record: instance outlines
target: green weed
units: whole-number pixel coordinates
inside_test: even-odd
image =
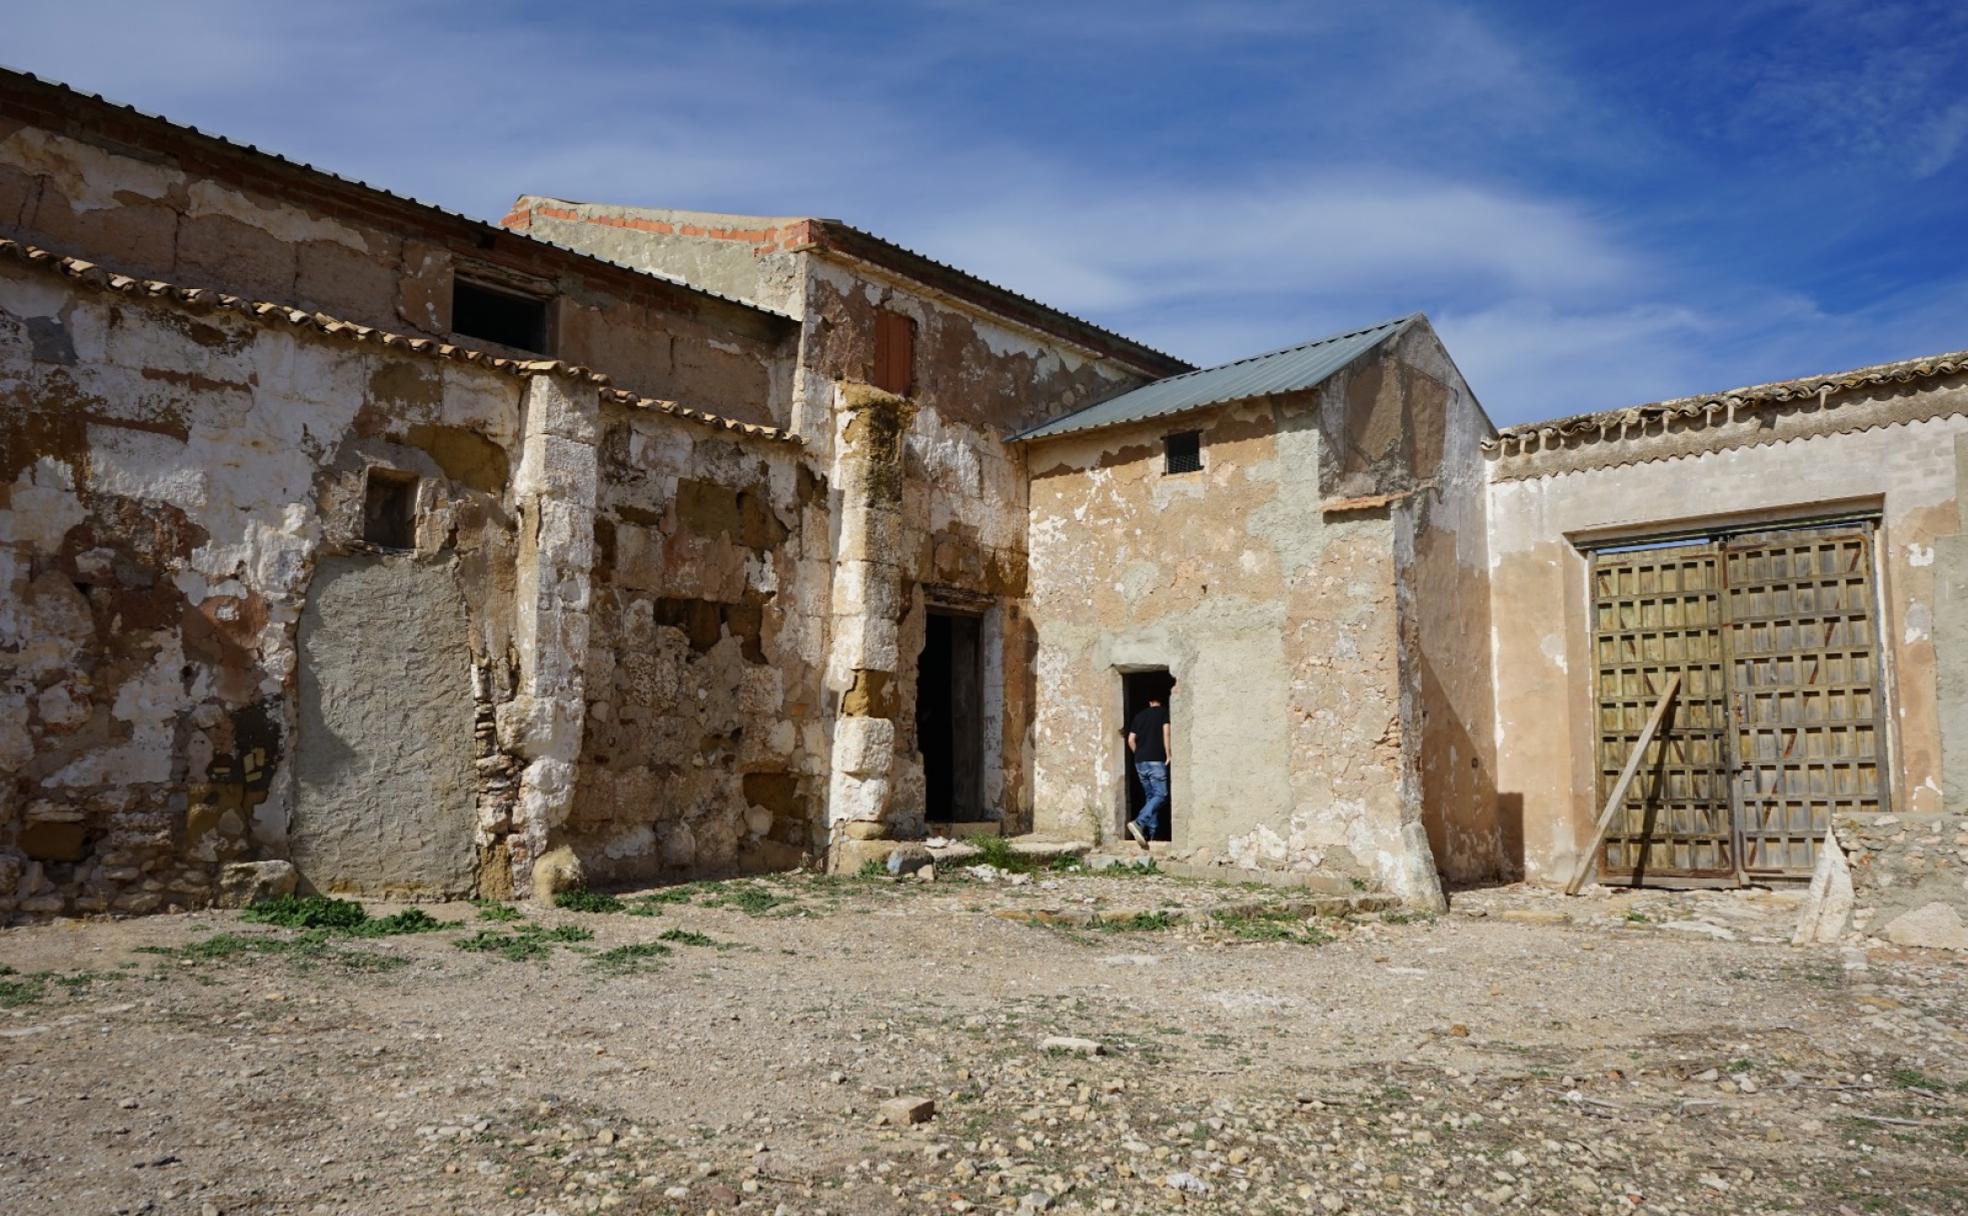
[[[1294,913],[1278,911],[1222,912],[1214,918],[1216,923],[1241,941],[1284,942],[1308,945],[1324,945],[1334,940],[1332,936],[1311,925]]]
[[[652,969],[657,965],[657,961],[671,953],[670,947],[659,942],[628,944],[603,951],[593,956],[591,962],[599,969],[607,973],[619,975],[632,974]]]
[[[350,930],[370,919],[361,904],[353,901],[315,895],[307,896],[283,895],[255,903],[242,911],[242,920],[300,930],[331,929]]]
[[[713,939],[700,933],[679,929],[670,929],[659,935],[659,941],[670,942],[699,947],[714,947],[719,944]]]
[[[510,904],[495,900],[480,899],[472,901],[480,919],[500,923],[509,923],[524,920],[522,911]]]
[[[863,879],[872,879],[886,877],[887,873],[886,866],[882,861],[870,858],[863,863],[857,872],[856,876]]]
[[[590,941],[594,936],[592,931],[576,925],[562,925],[550,929],[525,921],[509,932],[483,927],[470,937],[453,941],[456,947],[470,952],[493,954],[508,961],[523,961],[543,959],[552,953],[553,945]]]
[[[748,884],[726,888],[700,902],[704,907],[730,907],[753,916],[765,915],[775,908],[796,903],[796,899],[774,893],[760,886]]]
[[[579,888],[557,893],[554,897],[554,903],[558,908],[585,913],[615,913],[623,911],[626,905],[618,896]]]
[[[1164,911],[1138,912],[1126,917],[1113,920],[1103,919],[1097,922],[1095,927],[1104,932],[1147,932],[1168,930],[1175,927],[1178,922],[1172,914]]]

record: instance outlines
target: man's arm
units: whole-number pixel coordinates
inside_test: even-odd
[[[1126,736],[1126,743],[1128,750],[1131,754],[1135,752],[1137,748],[1137,736],[1131,729]]]
[[[1165,763],[1172,759],[1172,729],[1169,723],[1165,722],[1162,726],[1162,738]]]

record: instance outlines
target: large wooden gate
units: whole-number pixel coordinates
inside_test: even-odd
[[[1607,798],[1661,690],[1676,672],[1682,675],[1682,691],[1655,742],[1651,743],[1600,854],[1600,872],[1608,879],[1740,883],[1757,877],[1807,877],[1835,809],[1881,809],[1878,640],[1869,525],[1861,523],[1708,537],[1594,554],[1593,569],[1599,800]]]

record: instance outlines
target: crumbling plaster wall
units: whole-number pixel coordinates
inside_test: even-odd
[[[1881,575],[1883,662],[1892,708],[1886,739],[1890,813],[1853,817],[1833,825],[1851,858],[1861,909],[1894,910],[1904,901],[1886,894],[1915,874],[1965,860],[1961,792],[1942,783],[1942,686],[1937,677],[1937,639],[1959,628],[1959,614],[1944,600],[1942,583],[1961,556],[1956,440],[1968,431],[1968,387],[1959,378],[1841,395],[1829,409],[1813,403],[1761,410],[1711,429],[1497,458],[1491,462],[1490,529],[1500,791],[1507,803],[1521,799],[1525,868],[1530,878],[1562,882],[1588,840],[1597,810],[1588,614],[1588,561],[1575,542],[1580,538],[1635,537],[1693,527],[1807,517],[1831,509],[1874,509],[1881,516],[1875,560]],[[1540,473],[1556,460],[1575,467],[1561,473]],[[1959,870],[1943,884],[1959,895]]]
[[[1505,819],[1497,799],[1493,674],[1491,664],[1486,465],[1480,447],[1495,431],[1432,330],[1418,325],[1395,339],[1392,352],[1399,361],[1410,434],[1414,492],[1398,516],[1405,660],[1414,677],[1405,683],[1419,773],[1423,821],[1434,860],[1444,879],[1461,884],[1482,881],[1510,874],[1517,827]]]
[[[1494,763],[1486,744],[1487,645],[1466,640],[1459,609],[1483,597],[1482,475],[1477,446],[1489,427],[1424,322],[1309,391],[1229,405],[1211,412],[1031,444],[1032,615],[1038,629],[1040,702],[1034,733],[1039,829],[1076,834],[1117,832],[1123,799],[1120,670],[1165,665],[1175,674],[1173,781],[1176,852],[1246,868],[1319,869],[1368,877],[1422,905],[1441,900],[1423,808],[1458,866],[1482,875],[1495,872],[1495,806],[1482,779],[1462,777],[1462,765]],[[1163,473],[1162,435],[1191,428],[1203,431],[1204,471]],[[1437,765],[1430,753],[1454,748],[1455,760]]]
[[[359,187],[322,188],[302,171],[241,150],[218,154],[152,120],[128,119],[114,129],[99,129],[83,111],[38,126],[0,78],[0,233],[129,273],[301,307],[392,331],[450,339],[453,272],[475,267],[511,284],[551,295],[552,356],[601,371],[625,388],[750,422],[784,425],[798,339],[794,324],[643,276],[595,264],[518,236],[484,239],[481,226],[380,197],[344,198]]]
[[[880,534],[881,559],[899,566],[900,590],[876,597],[892,631],[895,654],[882,720],[893,724],[893,753],[882,777],[882,807],[871,808],[862,789],[844,815],[901,839],[922,834],[924,821],[923,777],[914,732],[916,666],[931,603],[981,613],[985,653],[983,767],[985,808],[1015,830],[1031,824],[1028,737],[1032,703],[1032,632],[1024,611],[1026,482],[1022,453],[1004,443],[1003,435],[1142,383],[1147,377],[878,267],[811,251],[801,219],[754,219],[526,197],[517,201],[507,225],[638,267],[681,277],[800,317],[802,336],[790,410],[792,429],[805,440],[817,466],[831,470],[837,562],[863,562],[868,537],[849,526],[841,496],[853,455],[836,450],[842,387],[874,379],[876,314],[885,308],[914,322],[914,369],[898,517]],[[828,690],[835,706],[852,693],[853,668],[837,666]],[[859,621],[871,606],[857,602],[835,621]],[[854,764],[871,764],[865,739],[850,748]]]
[[[380,464],[421,478],[412,557],[451,569],[470,629],[458,642],[459,682],[472,696],[481,827],[503,823],[516,793],[492,718],[521,685],[514,605],[520,544],[506,475],[521,454],[524,380],[484,368],[394,353],[291,326],[72,281],[48,269],[7,261],[0,270],[0,745],[0,913],[137,912],[204,902],[223,862],[285,855],[295,806],[292,761],[298,724],[296,632],[316,566],[324,555],[369,553],[359,539],[366,470]]]
[[[592,881],[613,882],[679,872],[703,874],[795,866],[817,852],[830,744],[820,690],[830,573],[830,536],[824,489],[794,445],[693,426],[652,411],[612,406],[604,417],[591,634],[586,673],[587,717],[577,794],[566,835]]]

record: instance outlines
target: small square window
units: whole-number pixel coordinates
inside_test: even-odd
[[[548,353],[547,300],[489,287],[462,277],[454,277],[452,309],[452,331],[459,336],[474,338],[508,347],[540,354]]]
[[[1197,431],[1176,432],[1165,436],[1165,473],[1174,474],[1200,471],[1203,467],[1201,451],[1201,434]]]
[[[408,550],[415,549],[418,478],[414,475],[372,466],[368,471],[364,501],[363,538],[365,542],[382,548]]]

